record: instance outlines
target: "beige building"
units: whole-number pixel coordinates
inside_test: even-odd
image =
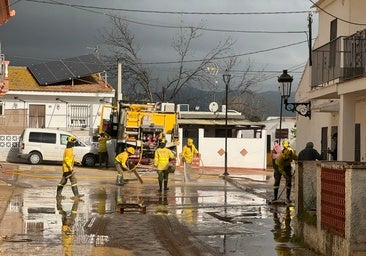
[[[298,161],[295,186],[295,202],[297,216],[308,216],[311,221],[304,220],[295,222],[294,233],[314,249],[325,255],[343,256],[360,255],[366,255],[365,237],[366,223],[361,216],[365,216],[365,195],[366,125],[366,77],[366,17],[364,13],[366,6],[366,0],[320,0],[313,4],[319,15],[319,22],[318,35],[312,49],[312,53],[299,84],[295,97],[297,103],[311,102],[311,119],[297,116],[297,146],[304,145],[308,141],[313,141],[316,148],[328,155],[328,160],[332,160],[327,153],[327,147],[331,148],[336,145],[336,140],[332,139],[333,134],[337,134],[337,157],[336,161]]]
[[[318,35],[312,48],[311,65],[309,60],[301,79],[295,96],[296,102],[311,102],[311,119],[304,117],[297,116],[297,151],[309,141],[313,141],[318,150],[326,154],[328,148],[334,147],[336,142],[332,139],[332,135],[337,134],[338,143],[337,148],[338,160],[347,161],[366,161],[366,118],[365,114],[366,108],[366,29],[366,17],[363,13],[366,9],[366,2],[362,0],[318,0],[313,7],[317,10],[319,17]],[[332,160],[328,154],[328,159]]]

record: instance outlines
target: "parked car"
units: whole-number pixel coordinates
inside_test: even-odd
[[[67,142],[67,137],[73,134],[65,131],[53,129],[35,128],[26,128],[23,132],[19,140],[19,152],[18,157],[28,160],[29,163],[34,165],[39,164],[44,161],[63,161],[63,155]],[[97,161],[98,157],[98,151],[96,147],[92,146],[88,146],[82,142],[77,137],[73,135],[76,139],[74,150],[75,159],[84,166],[93,167]]]

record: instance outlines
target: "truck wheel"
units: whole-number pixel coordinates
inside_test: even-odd
[[[86,155],[85,155],[82,162],[82,165],[88,167],[94,167],[96,163],[96,157],[94,155],[90,154]]]
[[[42,160],[42,155],[38,152],[31,152],[28,157],[28,159],[29,163],[35,165],[39,164]]]

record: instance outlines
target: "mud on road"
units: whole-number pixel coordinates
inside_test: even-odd
[[[262,181],[253,182],[251,177],[240,183],[245,185],[248,190],[235,186],[215,173],[196,172],[192,176],[196,178],[195,182],[184,183],[182,174],[178,171],[169,177],[170,190],[163,193],[158,192],[156,173],[142,173],[144,183],[140,184],[133,174],[125,174],[129,182],[124,186],[115,186],[116,172],[112,170],[80,169],[77,174],[79,190],[86,195],[82,201],[72,201],[71,187],[65,187],[63,192],[65,199],[61,201],[55,200],[56,186],[60,178],[60,166],[31,167],[23,166],[0,175],[4,185],[0,186],[1,193],[0,208],[3,212],[0,228],[0,234],[3,238],[0,244],[0,255],[147,255],[240,255],[261,256],[284,255],[313,256],[309,250],[290,243],[291,230],[289,224],[291,208],[280,208],[275,210],[267,205],[265,198],[268,192],[267,174],[253,173],[254,176],[261,176]],[[118,205],[122,203],[141,203],[146,206],[146,214],[137,209],[128,209],[121,215]]]

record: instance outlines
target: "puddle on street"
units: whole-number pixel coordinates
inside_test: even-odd
[[[194,235],[216,249],[220,253],[226,255],[255,255],[311,256],[316,254],[289,242],[292,235],[291,222],[293,207],[270,207],[266,205],[266,200],[231,186],[218,189],[215,185],[211,186],[198,184],[190,185],[176,184],[169,192],[158,194],[155,186],[127,186],[99,185],[91,187],[82,202],[71,200],[71,189],[65,188],[65,199],[57,201],[54,196],[55,192],[55,187],[25,188],[17,189],[9,204],[0,228],[0,234],[4,237],[0,247],[0,255],[108,255],[108,251],[115,250],[109,231],[111,220],[125,216],[125,219],[144,217],[138,209],[132,208],[133,215],[129,214],[127,208],[125,214],[119,214],[115,206],[120,203],[146,204],[146,215],[172,215],[188,227]],[[106,247],[104,251],[98,248]]]

